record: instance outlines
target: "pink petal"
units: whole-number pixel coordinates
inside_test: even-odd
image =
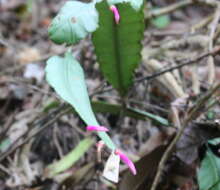
[[[120,15],[118,10],[116,6],[115,5],[111,5],[113,6],[110,6],[110,10],[113,12],[115,20],[115,21],[118,25],[120,20]]]
[[[110,131],[108,129],[102,126],[87,126],[86,130],[87,128],[87,131],[100,131],[105,132]]]
[[[117,150],[116,149],[115,154],[119,155],[121,160],[128,166],[131,171],[133,175],[136,175],[137,173],[136,169],[132,161],[123,153],[119,150]]]

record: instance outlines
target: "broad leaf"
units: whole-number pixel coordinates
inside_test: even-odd
[[[98,14],[95,8],[94,2],[90,3],[85,3],[77,1],[69,1],[65,3],[65,4],[61,9],[58,15],[53,19],[52,23],[49,28],[49,33],[50,39],[56,43],[60,44],[64,43],[68,44],[68,45],[77,43],[80,40],[84,38],[90,33],[94,31],[95,31],[98,26]]]
[[[46,72],[46,78],[49,83],[61,97],[63,99],[72,105],[76,111],[87,125],[93,125],[97,126],[99,125],[92,110],[85,82],[84,75],[82,68],[69,51],[64,58],[57,56],[52,57],[47,61]],[[115,146],[108,135],[103,132],[97,132],[100,137],[106,144],[110,149],[115,149]]]
[[[133,73],[135,69],[141,61],[141,55],[140,53],[142,48],[141,41],[143,37],[144,26],[144,22],[143,5],[139,11],[134,10],[130,4],[131,3],[120,3],[116,5],[118,9],[121,17],[119,25],[115,23],[113,13],[109,10],[109,6],[106,1],[104,1],[95,5],[99,13],[99,26],[97,30],[93,33],[93,42],[95,46],[95,50],[97,57],[99,63],[102,71],[109,82],[119,91],[122,96],[124,96],[132,84]]]
[[[84,153],[88,151],[88,150],[94,143],[93,139],[89,138],[85,138],[87,139],[82,140],[73,150],[61,159],[61,160],[50,165],[46,168],[46,173],[47,177],[52,177],[59,173],[64,171],[68,169],[74,165],[76,161],[78,161],[84,154]]]
[[[212,151],[208,149],[206,153],[206,155],[201,164],[201,168],[199,169],[198,176],[198,181],[200,189],[201,190],[219,190],[220,188],[220,158],[216,157],[212,152]],[[208,142],[213,143],[215,144],[215,140],[213,141],[213,140]],[[220,142],[218,138],[216,142]]]
[[[131,6],[137,11],[140,9],[143,3],[143,0],[108,0],[108,3],[111,4],[126,3],[130,3]]]

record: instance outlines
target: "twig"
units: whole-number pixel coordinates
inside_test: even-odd
[[[215,34],[219,20],[220,16],[220,3],[217,3],[217,7],[215,12],[213,21],[210,25],[210,36],[209,47],[209,51],[212,51],[213,50],[213,46]],[[213,84],[213,83],[215,79],[215,68],[214,59],[212,55],[211,54],[208,58],[208,82],[210,85]]]
[[[219,91],[220,85],[220,84],[217,84],[214,88],[209,91],[206,95],[201,98],[189,113],[189,116],[183,121],[183,125],[182,126],[178,132],[175,137],[170,144],[163,155],[158,167],[158,169],[155,177],[151,188],[150,190],[156,190],[156,188],[160,180],[161,175],[164,169],[165,164],[172,152],[178,140],[179,140],[188,124],[194,117],[197,113],[197,112],[207,101],[218,89]]]
[[[213,15],[214,17],[213,12],[212,14],[206,17],[200,21],[195,25],[191,27],[191,30],[193,33],[197,30],[202,28],[206,26],[213,20]]]
[[[17,142],[26,135],[23,135],[11,145],[5,153],[1,154],[0,159],[0,163],[3,160],[12,153],[20,147],[30,141],[30,140],[41,132],[55,122],[56,120],[69,111],[70,111],[70,108],[66,108],[68,109],[65,109],[61,112],[56,113],[55,116],[54,115],[52,119],[50,119],[53,114],[47,116],[48,121],[42,126],[37,130],[35,132],[34,130],[29,133],[32,133],[26,139],[19,143]],[[45,118],[34,124],[35,125],[39,125],[42,121],[43,120],[45,120]],[[60,108],[63,108],[63,106],[60,106],[59,109],[60,111]],[[57,109],[56,112],[58,111]]]
[[[57,151],[58,153],[60,158],[63,158],[64,154],[58,139],[58,136],[57,135],[59,131],[58,132],[57,124],[53,129],[53,139],[56,149],[57,147]]]
[[[47,95],[51,97],[53,97],[57,99],[59,99],[59,96],[52,92],[47,91],[41,88],[36,85],[33,85],[31,84],[32,80],[30,79],[25,79],[18,77],[9,77],[4,81],[3,82],[9,83],[20,84],[24,85],[31,90],[34,91],[40,92],[42,94]]]
[[[183,61],[184,62],[180,61],[176,61],[181,63],[177,65],[161,71],[155,73],[155,74],[148,76],[146,76],[142,78],[135,80],[135,82],[141,82],[145,80],[150,80],[154,78],[164,74],[168,72],[170,72],[174,70],[179,69],[187,65],[193,64],[211,55],[212,56],[214,56],[220,52],[220,46],[219,46],[215,48],[214,47],[213,51],[205,53],[191,60]]]
[[[183,0],[185,1],[181,1],[165,7],[163,8],[158,9],[149,11],[147,12],[146,10],[145,19],[151,19],[151,18],[159,16],[170,13],[184,7],[197,3],[204,4],[215,7],[217,3],[217,1],[213,0]]]
[[[191,0],[184,0],[186,1],[181,1],[173,4],[169,6],[167,6],[163,8],[158,9],[150,11],[146,14],[145,19],[149,19],[153,17],[156,17],[162,15],[167,14],[176,10],[192,4],[195,3]]]

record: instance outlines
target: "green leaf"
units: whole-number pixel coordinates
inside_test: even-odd
[[[62,172],[68,169],[74,165],[76,161],[77,161],[83,156],[85,152],[87,152],[90,147],[94,144],[94,140],[90,138],[85,138],[87,139],[82,140],[72,151],[65,156],[59,161],[52,164],[47,167],[46,172],[47,177],[51,177],[50,178],[61,172]]]
[[[61,104],[57,101],[53,101],[48,104],[43,108],[43,112],[48,112],[52,109],[59,106]]]
[[[129,108],[130,110],[137,114],[142,115],[158,123],[163,125],[168,126],[169,124],[168,120],[164,118],[154,114],[144,111],[132,108]]]
[[[212,151],[208,149],[206,153],[206,155],[201,164],[201,168],[199,169],[198,176],[198,181],[200,189],[201,190],[219,190],[220,188],[220,158],[216,157],[212,152]],[[213,143],[215,141],[210,141],[210,143]]]
[[[107,79],[120,93],[123,97],[126,94],[129,88],[132,84],[133,74],[134,70],[138,65],[141,61],[141,55],[140,53],[142,48],[141,41],[143,37],[144,25],[144,18],[143,7],[138,11],[134,10],[129,3],[121,3],[116,5],[118,9],[121,17],[119,25],[115,23],[113,13],[109,9],[109,5],[104,1],[95,5],[99,13],[99,27],[93,34],[93,42],[95,46],[95,50],[99,64],[104,75]]]
[[[131,117],[136,119],[147,120],[145,119],[150,119],[158,123],[158,124],[168,126],[169,124],[169,122],[165,119],[157,115],[155,115],[151,113],[144,111],[132,108],[125,108],[124,112],[123,110],[123,115],[126,116]],[[111,104],[101,101],[94,101],[93,103],[92,101],[92,106],[95,111],[96,112],[100,112],[109,113],[113,114],[118,115],[122,112],[120,111],[124,108],[120,105],[116,104]]]
[[[166,27],[170,24],[170,17],[167,15],[161,15],[163,16],[159,16],[155,18],[151,19],[151,23],[156,27],[160,29],[162,29]]]
[[[140,9],[143,4],[143,0],[108,0],[108,2],[111,6],[111,4],[126,3],[130,3],[130,4],[134,10],[135,9],[137,11]]]
[[[84,3],[77,1],[69,1],[65,3],[65,4],[61,9],[58,15],[53,19],[52,23],[49,28],[49,35],[51,40],[58,44],[66,43],[68,45],[77,43],[80,40],[84,38],[90,33],[94,31],[95,31],[98,26],[98,14],[95,8],[95,4],[93,2],[91,3]]]
[[[123,109],[122,105],[116,104],[111,104],[107,102],[101,101],[92,101],[91,104],[94,111],[98,113],[109,113],[115,115],[124,114],[122,115],[137,119],[144,120],[150,119],[155,122],[161,125],[168,126],[169,126],[169,124],[168,120],[164,118],[154,114],[134,108],[125,108],[123,112],[120,111]],[[54,108],[58,107],[61,104],[57,101],[53,101],[51,102],[45,106],[44,111],[45,112],[47,112]],[[72,111],[75,112],[75,110]]]
[[[61,97],[63,99],[73,106],[76,111],[87,125],[92,125],[99,126],[91,107],[83,72],[82,68],[78,62],[75,59],[70,52],[67,52],[64,58],[58,56],[54,56],[50,58],[47,62],[46,71],[46,78],[49,83]],[[104,132],[98,132],[99,137],[104,141],[109,148],[114,149],[116,148],[109,136]]]
[[[32,11],[34,0],[28,0],[26,1],[27,7],[29,12],[33,12]]]
[[[12,143],[10,139],[8,138],[4,139],[4,140],[0,142],[0,150],[1,152],[5,152],[7,149],[11,144]]]

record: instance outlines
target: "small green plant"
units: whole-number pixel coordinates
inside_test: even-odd
[[[197,176],[199,187],[200,190],[216,190],[220,189],[220,161],[219,157],[215,155],[211,149],[209,148],[209,144],[210,144],[217,147],[220,141],[219,137],[215,139],[209,140],[206,146],[207,146],[207,150],[203,159],[201,163],[201,167],[199,168]]]
[[[141,41],[143,37],[144,25],[143,0],[95,0],[89,3],[85,3],[77,1],[67,1],[58,14],[52,22],[49,28],[49,35],[51,40],[58,44],[65,44],[69,46],[77,43],[88,35],[92,33],[92,39],[100,68],[104,76],[107,80],[119,93],[122,99],[125,97],[133,83],[133,73],[135,69],[141,61],[141,52],[142,46]],[[84,72],[80,64],[74,57],[69,50],[64,57],[54,56],[47,61],[46,76],[48,82],[65,101],[72,105],[83,121],[88,125],[87,130],[96,130],[98,135],[107,147],[111,149],[114,154],[121,158],[129,167],[133,174],[137,174],[135,168],[132,162],[119,150],[116,147],[106,132],[106,128],[100,126],[91,107],[89,98],[84,78]]]

